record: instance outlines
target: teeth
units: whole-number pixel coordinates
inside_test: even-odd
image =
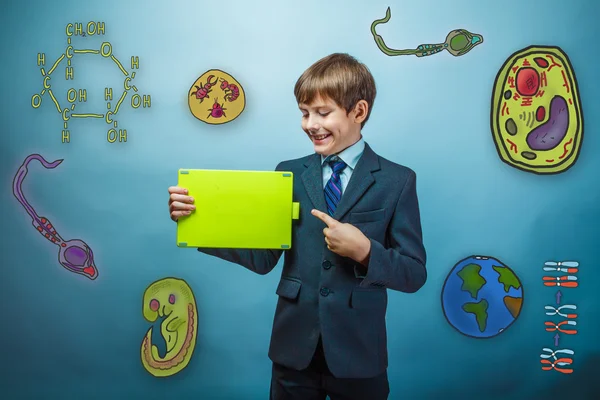
[[[329,135],[322,135],[318,136],[315,136],[313,137],[317,140],[325,139],[324,138],[328,136]]]

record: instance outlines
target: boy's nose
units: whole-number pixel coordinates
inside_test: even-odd
[[[311,117],[310,116],[307,124],[308,128],[311,133],[315,133],[319,131],[320,127],[319,123],[317,122],[315,118]]]
[[[310,134],[314,135],[318,134],[320,130],[320,126],[316,125],[312,125],[314,126],[309,127],[309,130]]]

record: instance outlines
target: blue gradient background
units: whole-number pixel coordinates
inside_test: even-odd
[[[380,155],[413,168],[417,173],[429,279],[416,295],[389,291],[388,323],[391,399],[541,399],[553,395],[582,399],[599,389],[596,369],[600,363],[600,330],[598,252],[600,213],[600,159],[597,39],[600,7],[594,0],[568,2],[551,0],[377,2],[373,1],[228,1],[223,6],[205,1],[101,1],[72,3],[3,1],[0,27],[2,42],[1,170],[2,256],[0,303],[2,307],[0,379],[3,399],[130,399],[134,398],[267,399],[271,365],[267,353],[281,264],[269,276],[256,275],[239,266],[175,246],[175,225],[167,216],[167,187],[177,182],[177,168],[274,169],[279,161],[308,155],[313,149],[300,128],[300,115],[291,90],[297,78],[311,63],[332,52],[349,52],[367,64],[376,78],[379,93],[363,136]],[[586,129],[580,156],[573,169],[555,176],[537,176],[510,167],[500,161],[490,134],[490,96],[495,75],[510,53],[533,44],[560,46],[568,53],[579,82]],[[48,65],[65,51],[67,22],[105,21],[105,37],[74,37],[75,47],[98,48],[102,40],[112,42],[114,54],[127,66],[132,55],[141,57],[135,83],[142,94],[152,95],[152,108],[133,109],[126,101],[118,115],[119,127],[128,130],[128,142],[108,144],[103,120],[70,120],[71,143],[61,144],[62,119],[47,96],[39,109],[32,109],[31,96],[43,88],[36,53],[44,51]],[[443,281],[455,263],[472,254],[495,256],[516,271],[525,288],[525,303],[519,320],[504,333],[490,340],[469,339],[456,332],[444,319],[439,298]],[[194,290],[199,309],[200,330],[194,356],[186,370],[168,379],[154,379],[140,365],[140,342],[149,325],[142,317],[142,293],[148,284],[169,275],[185,279]],[[564,290],[563,302],[578,304],[578,335],[562,338],[560,346],[576,350],[573,376],[540,370],[540,349],[553,346],[553,333],[544,332],[544,305],[553,303],[555,290],[542,286],[544,260],[579,260],[580,288]],[[33,162],[23,190],[38,212],[50,218],[65,239],[82,238],[93,249],[100,275],[95,282],[70,273],[57,263],[57,248],[39,236],[11,192],[12,178],[25,156],[38,152],[49,160],[65,159],[54,171]],[[247,108],[235,122],[212,127],[195,119],[188,110],[186,92],[199,75],[211,68],[226,70],[241,82],[247,94]],[[124,78],[111,61],[92,55],[74,57],[75,81],[65,82],[63,62],[51,84],[63,105],[69,86],[88,89],[88,112],[104,112],[104,87],[119,93]],[[449,31],[460,27],[483,35],[484,43],[459,59],[446,52],[427,58],[385,56],[375,45],[368,28],[374,19],[382,18],[390,5],[393,19],[377,30],[392,48],[412,48],[422,43],[442,42]]]

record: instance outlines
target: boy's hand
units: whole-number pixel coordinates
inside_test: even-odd
[[[315,209],[310,212],[324,222],[327,226],[323,231],[328,249],[344,257],[349,257],[358,262],[366,266],[370,251],[370,240],[356,227],[348,223],[342,223],[334,219],[329,215]]]
[[[194,204],[194,199],[188,195],[187,197],[188,191],[187,189],[175,186],[173,186],[168,189],[170,195],[169,198],[169,207],[170,217],[173,221],[177,221],[181,217],[189,215],[195,208]]]

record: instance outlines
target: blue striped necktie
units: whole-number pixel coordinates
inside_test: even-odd
[[[331,167],[333,172],[324,189],[327,208],[329,215],[333,216],[342,195],[342,189],[340,175],[346,166],[346,163],[336,156],[333,156],[326,161]]]

